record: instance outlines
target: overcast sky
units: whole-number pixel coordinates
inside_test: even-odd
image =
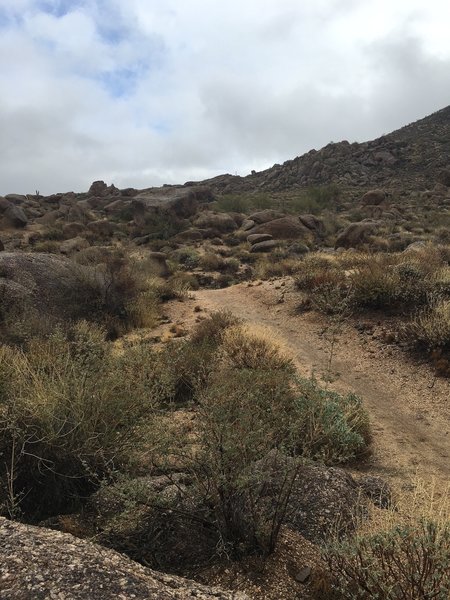
[[[51,193],[59,191],[86,191],[93,180],[102,179],[119,187],[143,187],[201,179],[227,172],[246,176],[252,169],[260,170],[336,140],[362,141],[382,135],[450,104],[450,0],[0,0],[0,193]]]

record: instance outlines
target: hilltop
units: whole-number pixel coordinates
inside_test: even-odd
[[[260,172],[255,172],[245,177],[223,175],[201,182],[217,191],[224,193],[260,190],[269,191],[280,191],[319,185],[335,184],[347,187],[367,188],[383,186],[391,189],[412,190],[423,190],[433,187],[441,170],[448,167],[450,150],[450,106],[391,133],[363,143],[343,141],[329,144],[318,151],[313,149],[303,155]]]

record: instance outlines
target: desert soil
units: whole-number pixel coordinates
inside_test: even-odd
[[[301,313],[297,310],[300,298],[289,277],[270,281],[239,284],[224,289],[195,291],[186,302],[173,302],[167,305],[167,314],[172,322],[151,333],[166,337],[171,335],[168,330],[178,325],[178,336],[183,330],[188,332],[198,319],[218,310],[230,311],[250,324],[256,325],[275,337],[292,357],[301,375],[309,377],[313,375],[329,388],[342,393],[354,392],[361,397],[370,415],[373,433],[373,452],[367,460],[353,469],[381,476],[406,489],[419,477],[427,481],[434,480],[437,492],[447,486],[450,479],[450,387],[448,378],[436,378],[431,367],[407,356],[396,344],[387,344],[382,337],[382,324],[373,319],[368,323],[366,318],[362,333],[351,324],[340,325],[334,335],[329,321],[313,312]]]

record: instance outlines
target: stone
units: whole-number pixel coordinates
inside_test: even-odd
[[[442,169],[439,173],[437,179],[438,182],[443,185],[447,187],[447,188],[450,187],[450,169]]]
[[[266,210],[256,212],[249,216],[249,220],[251,220],[258,224],[266,223],[273,220],[281,218],[285,216],[282,212],[271,209],[264,209]]]
[[[84,238],[79,236],[69,239],[68,239],[61,243],[59,247],[59,251],[63,254],[67,255],[75,253],[86,248],[90,246],[89,242]]]
[[[194,225],[198,228],[210,228],[222,233],[225,233],[234,231],[239,227],[231,216],[226,213],[214,213],[210,211],[202,211],[194,221]]]
[[[384,202],[386,198],[386,193],[382,190],[377,189],[375,190],[371,190],[365,193],[362,197],[360,202],[363,206],[374,205],[378,205]]]
[[[21,207],[12,205],[7,208],[3,214],[4,218],[14,227],[18,228],[22,228],[26,226],[28,222],[28,219],[25,213]]]
[[[323,221],[319,219],[319,218],[312,214],[304,214],[299,216],[300,222],[306,227],[318,235],[321,236],[325,235],[325,227]]]
[[[8,194],[4,197],[11,203],[16,205],[20,205],[27,201],[27,196],[18,194]]]
[[[310,230],[301,223],[298,217],[288,216],[283,217],[258,225],[251,230],[251,234],[270,234],[273,238],[280,239],[301,239],[304,241],[312,241],[313,236]]]
[[[247,236],[247,241],[251,244],[253,245],[259,242],[263,242],[265,241],[272,240],[273,239],[271,235],[269,234],[251,234]]]
[[[275,240],[266,240],[268,241],[263,241],[255,244],[251,247],[250,252],[254,253],[257,252],[267,252],[278,246],[279,244],[280,243]]]
[[[99,220],[93,221],[87,224],[87,229],[97,236],[106,238],[111,237],[114,232],[115,227],[113,223],[106,219]]]
[[[0,567],[1,597],[7,600],[43,599],[92,600],[130,599],[141,600],[187,600],[195,597],[199,600],[248,600],[247,595],[237,592],[228,592],[215,587],[209,587],[172,575],[166,575],[142,566],[114,551],[60,532],[13,522],[0,518],[0,545],[2,552]]]
[[[154,266],[154,268],[158,275],[162,277],[166,277],[170,274],[170,270],[167,261],[167,257],[165,253],[159,252],[149,252],[148,257],[151,262]]]
[[[248,219],[247,219],[242,222],[241,228],[243,231],[247,231],[252,229],[255,225],[255,221]]]
[[[356,248],[367,242],[370,235],[372,235],[379,223],[370,221],[364,222],[352,223],[342,232],[338,236],[335,243],[335,249],[341,248],[345,249]]]
[[[76,222],[70,222],[72,223],[67,223],[63,225],[62,231],[65,238],[68,239],[73,238],[78,236],[85,231],[85,227],[82,223]]]
[[[104,181],[100,180],[92,183],[88,191],[88,196],[99,196],[99,197],[107,195],[107,191],[108,187]]]

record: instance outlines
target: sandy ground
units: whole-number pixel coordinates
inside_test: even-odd
[[[418,477],[428,480],[435,480],[437,491],[450,482],[450,383],[448,379],[436,378],[430,366],[411,359],[397,345],[387,345],[376,332],[382,324],[371,323],[369,328],[361,333],[353,325],[345,324],[333,335],[327,320],[315,313],[298,313],[299,296],[290,279],[286,278],[267,282],[246,283],[219,290],[203,290],[195,292],[184,302],[174,302],[167,305],[166,312],[172,322],[151,333],[167,337],[169,329],[175,325],[188,332],[198,318],[219,310],[228,310],[250,323],[256,324],[275,336],[292,356],[301,374],[308,377],[313,374],[331,389],[341,392],[354,392],[362,398],[371,418],[373,433],[373,453],[365,463],[354,468],[382,476],[406,488]]]

